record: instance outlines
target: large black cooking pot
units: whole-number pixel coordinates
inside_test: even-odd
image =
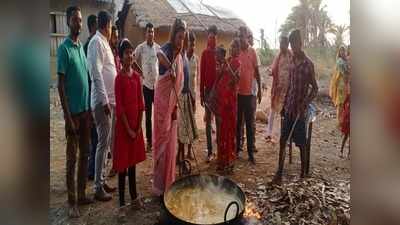
[[[208,185],[212,184],[221,187],[222,191],[234,195],[234,198],[240,202],[233,201],[226,205],[225,211],[225,215],[221,217],[221,222],[213,224],[201,224],[204,225],[227,225],[225,224],[233,225],[240,224],[243,216],[245,205],[245,194],[237,184],[231,180],[222,176],[212,175],[191,175],[182,178],[174,182],[169,189],[169,190],[164,193],[163,202],[164,209],[165,209],[167,218],[166,219],[167,224],[180,225],[198,225],[179,218],[175,215],[172,212],[168,207],[167,202],[167,196],[175,194],[177,190],[189,187],[196,187],[207,188]],[[234,218],[227,218],[228,211],[236,213]]]

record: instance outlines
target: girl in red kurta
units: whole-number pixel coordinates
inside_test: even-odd
[[[113,156],[113,169],[118,172],[119,194],[120,206],[125,206],[124,194],[126,174],[128,170],[129,184],[129,190],[132,201],[136,201],[137,197],[135,171],[135,165],[145,160],[145,153],[144,140],[141,126],[142,116],[144,108],[143,98],[141,90],[141,86],[139,74],[132,69],[133,59],[133,47],[127,39],[125,39],[120,43],[119,50],[120,56],[123,67],[116,77],[115,82],[116,114],[115,137]]]
[[[237,110],[237,100],[239,73],[240,62],[238,58],[239,52],[239,41],[235,39],[231,45],[231,56],[226,62],[225,57],[224,50],[220,48],[217,49],[217,74],[218,74],[216,90],[218,98],[218,103],[216,117],[219,131],[217,140],[218,148],[218,152],[217,156],[218,170],[224,170],[225,172],[232,171],[233,167],[233,162],[236,157],[235,153],[236,149],[236,132]]]

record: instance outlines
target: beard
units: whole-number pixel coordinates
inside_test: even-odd
[[[81,33],[81,29],[76,29],[78,30],[72,30],[71,33],[72,35],[77,36]]]

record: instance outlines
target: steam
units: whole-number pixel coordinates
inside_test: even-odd
[[[167,193],[166,204],[169,210],[178,218],[185,221],[198,224],[211,224],[224,222],[224,214],[227,207],[232,201],[237,202],[239,206],[239,213],[244,210],[244,206],[242,202],[238,188],[232,187],[226,184],[225,178],[218,176],[217,178],[212,176],[200,176],[195,178],[197,182],[193,183],[189,181],[180,187],[174,188],[174,190]],[[232,205],[229,209],[227,216],[228,221],[236,217],[236,205]]]

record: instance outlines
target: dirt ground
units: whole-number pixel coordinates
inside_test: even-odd
[[[112,201],[106,202],[96,202],[91,205],[80,208],[81,217],[77,219],[69,219],[67,215],[67,193],[65,181],[65,169],[66,165],[65,154],[66,143],[64,133],[64,121],[56,89],[50,88],[50,94],[51,132],[50,137],[51,149],[50,172],[50,200],[49,219],[52,224],[105,224],[109,225],[118,224],[152,225],[157,223],[160,215],[160,203],[151,195],[152,169],[152,159],[151,154],[147,154],[147,160],[137,167],[137,179],[138,191],[144,200],[144,206],[141,210],[128,209],[125,221],[121,221],[118,216],[118,193],[114,192]],[[318,97],[315,103],[318,109],[318,115],[313,127],[311,150],[311,177],[319,177],[334,182],[350,183],[350,160],[339,158],[339,152],[341,141],[341,135],[338,129],[334,108],[326,97]],[[265,142],[263,136],[266,125],[257,120],[256,133],[256,147],[258,151],[255,155],[256,163],[254,167],[247,162],[247,154],[242,154],[235,164],[234,174],[227,176],[247,189],[256,191],[256,186],[262,183],[266,185],[271,179],[277,167],[278,155],[278,146]],[[207,173],[216,173],[216,165],[214,161],[209,164],[205,163],[206,151],[206,142],[204,126],[202,121],[203,109],[198,105],[196,115],[200,138],[194,145],[194,149],[201,171]],[[300,163],[298,150],[294,147],[293,156],[293,164],[286,162],[283,183],[295,182],[299,179]],[[265,110],[269,104],[269,90],[264,95],[262,103],[258,106],[258,110]],[[91,198],[93,194],[93,182],[89,181],[87,185],[87,192]],[[117,187],[117,177],[107,180],[113,186]],[[350,186],[346,192],[350,193]],[[271,82],[268,78],[268,87]],[[129,200],[128,193],[125,199]],[[216,143],[213,148],[216,149]]]

